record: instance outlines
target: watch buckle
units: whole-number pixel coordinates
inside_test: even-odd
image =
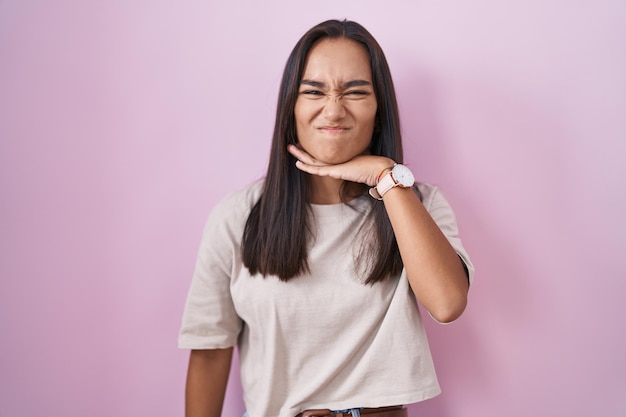
[[[378,192],[376,187],[373,187],[369,189],[369,195],[373,198],[377,200],[382,201],[383,199]]]

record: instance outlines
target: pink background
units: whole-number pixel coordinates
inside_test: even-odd
[[[625,234],[626,190],[626,3],[622,1],[378,1],[258,2],[134,0],[125,1],[3,0],[0,4],[0,417],[65,416],[113,417],[182,415],[187,352],[176,350],[177,332],[203,223],[212,206],[227,193],[263,175],[266,166],[279,80],[288,51],[307,28],[327,18],[346,17],[361,22],[377,37],[389,58],[400,100],[408,161],[420,179],[440,185],[455,208],[464,240],[478,269],[467,314],[451,326],[427,325],[444,395],[411,408],[412,417],[626,416]],[[238,374],[233,372],[224,412],[225,417],[238,417],[243,412]]]

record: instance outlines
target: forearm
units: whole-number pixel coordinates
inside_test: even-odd
[[[224,399],[231,364],[233,348],[225,349],[197,350],[191,350],[187,376],[185,399],[185,417],[220,417]]]
[[[412,290],[420,301],[436,320],[443,322],[450,322],[460,316],[464,310],[467,302],[468,281],[462,262],[441,231],[412,189],[408,188],[395,187],[385,193],[383,200],[397,240],[403,262]],[[287,150],[298,159],[296,165],[299,169],[312,175],[311,180],[315,182],[322,194],[329,194],[329,187],[320,187],[318,177],[329,177],[343,181],[349,181],[366,184],[371,187],[376,185],[385,171],[394,165],[394,161],[386,157],[370,155],[358,155],[346,163],[331,165],[321,163],[313,158],[305,151],[291,144]],[[326,197],[322,204],[341,202],[339,184],[337,193]],[[321,196],[317,202],[323,201]]]
[[[468,281],[462,262],[446,238],[412,189],[396,187],[385,194],[383,200],[397,240],[401,255],[410,285],[417,298],[437,321],[448,322],[453,321],[461,315],[465,308],[467,301]]]

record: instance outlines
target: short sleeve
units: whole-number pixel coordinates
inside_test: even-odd
[[[234,346],[242,326],[242,322],[235,309],[231,295],[231,282],[234,266],[240,257],[239,250],[242,226],[233,217],[232,198],[218,204],[211,213],[205,226],[185,307],[177,346],[182,349],[206,349],[225,348]]]
[[[474,274],[474,267],[467,252],[464,247],[461,241],[454,213],[450,205],[438,188],[434,186],[426,184],[420,184],[419,189],[422,193],[424,205],[429,213],[446,237],[451,245],[465,265],[467,271],[470,284],[473,282]]]

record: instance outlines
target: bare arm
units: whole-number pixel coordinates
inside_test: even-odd
[[[444,323],[453,321],[461,315],[467,304],[468,280],[462,262],[446,238],[412,189],[396,187],[386,193],[383,200],[397,240],[400,252],[410,285],[417,298],[437,321]],[[380,171],[393,165],[393,161],[385,157],[369,155],[360,155],[343,164],[331,165],[320,163],[303,150],[291,145],[287,150],[298,159],[296,166],[300,169],[313,175],[363,183],[374,187]]]
[[[467,303],[468,281],[462,262],[446,238],[412,189],[396,187],[385,194],[383,200],[396,237],[409,282],[415,295],[436,320],[444,323],[453,321],[463,313]]]
[[[185,400],[185,417],[220,417],[221,413],[232,359],[233,348],[226,349],[192,350],[190,356],[187,377]]]

